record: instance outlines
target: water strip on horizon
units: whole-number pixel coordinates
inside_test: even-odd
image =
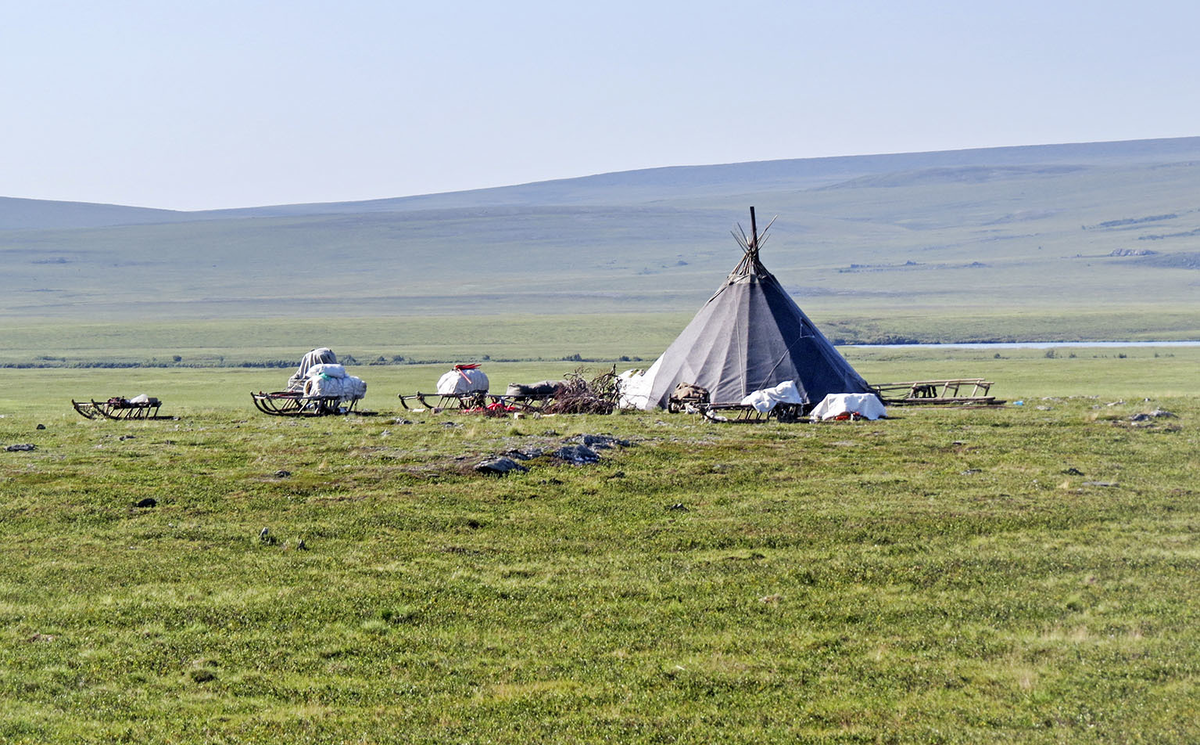
[[[1161,347],[1200,347],[1200,341],[1103,341],[1081,342],[988,342],[942,343],[880,344],[855,344],[841,345],[846,348],[861,349],[1016,349],[1020,348],[1035,349],[1045,349],[1065,347],[1076,348],[1112,348],[1133,347],[1138,348]]]

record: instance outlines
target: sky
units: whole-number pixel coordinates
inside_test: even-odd
[[[186,210],[383,198],[487,187],[642,168],[830,156],[1200,135],[1200,55],[1195,51],[1200,2],[1009,1],[1003,3],[824,0],[713,2],[706,0],[413,3],[405,0],[122,2],[6,2],[0,10],[0,196],[107,203]]]

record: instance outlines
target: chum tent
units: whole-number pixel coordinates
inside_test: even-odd
[[[678,383],[691,383],[708,389],[712,403],[738,403],[750,393],[793,380],[806,403],[813,406],[830,393],[870,393],[869,385],[836,350],[759,260],[760,240],[751,207],[752,236],[734,234],[745,253],[739,263],[683,331],[646,372],[626,382],[623,404],[641,409],[664,408]]]

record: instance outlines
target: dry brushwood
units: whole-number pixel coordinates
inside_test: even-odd
[[[545,413],[566,414],[611,414],[617,405],[618,393],[615,365],[612,370],[588,379],[589,372],[584,368],[579,368],[574,372],[566,376],[566,383],[545,410]]]

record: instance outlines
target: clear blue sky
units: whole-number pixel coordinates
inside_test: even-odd
[[[474,188],[658,166],[1015,145],[1200,135],[1200,4],[1193,2],[1027,2],[710,2],[703,0],[572,2],[330,2],[31,0],[6,3],[0,13],[0,92],[0,195],[190,209],[378,198]]]

